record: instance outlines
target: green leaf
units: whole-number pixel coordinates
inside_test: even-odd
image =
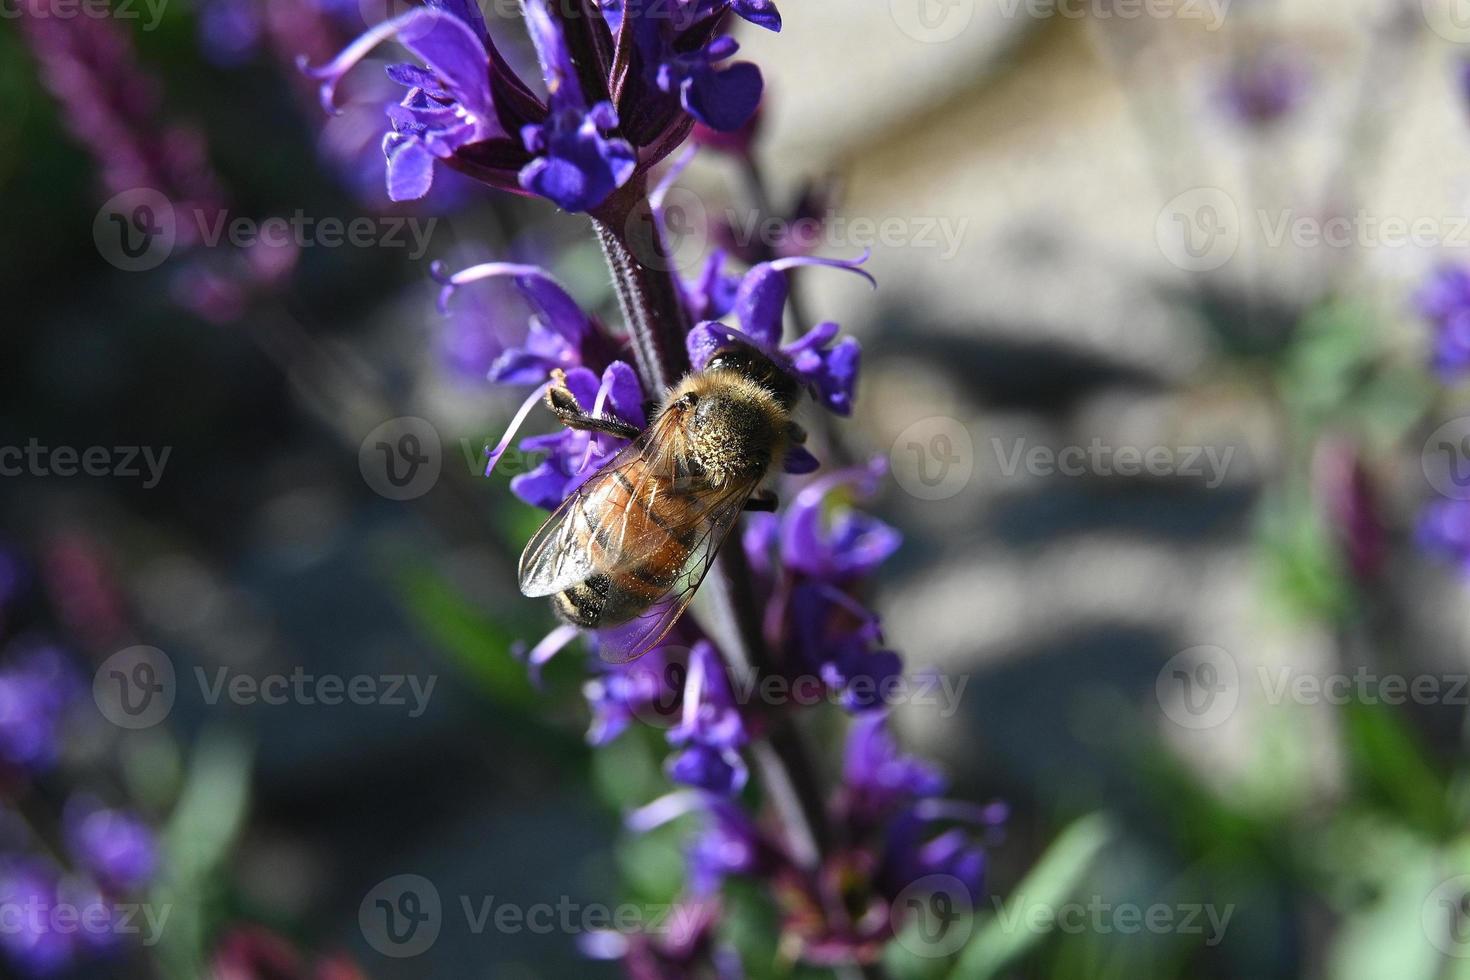
[[[218,876],[234,847],[248,812],[252,751],[242,738],[209,729],[199,739],[178,802],[160,836],[163,871],[148,900],[156,915],[168,915],[160,932],[159,963],[166,977],[189,980],[205,975],[206,946],[212,926],[207,910],[221,888]]]
[[[982,980],[999,975],[1001,971],[1027,953],[1046,933],[1026,926],[1035,910],[1043,908],[1054,910],[1072,897],[1100,853],[1117,835],[1105,815],[1096,813],[1077,820],[1061,833],[1027,876],[1014,889],[1015,899],[998,907],[995,913],[980,919],[976,932],[949,975],[950,980]]]
[[[419,627],[481,683],[488,694],[497,702],[521,708],[529,708],[537,698],[524,666],[510,654],[512,638],[507,630],[483,615],[448,583],[429,569],[416,569],[403,576],[401,584],[406,605]]]
[[[1435,838],[1443,839],[1455,830],[1456,823],[1449,799],[1447,783],[1436,770],[1399,714],[1383,706],[1352,702],[1344,706],[1345,732],[1353,774],[1366,793],[1382,805],[1390,807],[1402,821]]]

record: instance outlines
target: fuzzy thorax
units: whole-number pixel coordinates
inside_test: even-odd
[[[679,432],[685,444],[685,455],[709,484],[722,487],[739,480],[762,479],[779,456],[787,450],[791,420],[789,411],[771,391],[734,370],[713,370],[690,375],[675,386],[666,399],[664,411],[679,413]]]

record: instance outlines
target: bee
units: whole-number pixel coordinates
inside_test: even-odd
[[[791,416],[801,392],[795,379],[756,348],[738,345],[716,351],[702,371],[688,375],[666,393],[646,429],[584,412],[558,371],[547,391],[546,402],[564,425],[632,440],[561,504],[527,544],[519,565],[519,589],[528,597],[550,597],[555,614],[566,623],[598,631],[599,654],[611,663],[632,661],[659,642],[683,613],[743,510],[775,510],[776,496],[760,486],[787,450],[806,436]]]

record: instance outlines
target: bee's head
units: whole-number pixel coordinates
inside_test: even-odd
[[[744,344],[733,344],[715,352],[706,365],[706,371],[732,371],[768,390],[788,412],[794,408],[800,394],[800,388],[795,378],[769,357],[754,347]]]

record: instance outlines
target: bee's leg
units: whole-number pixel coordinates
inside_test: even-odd
[[[754,493],[748,498],[744,506],[744,510],[750,512],[774,512],[778,505],[778,496],[771,490],[762,490]]]
[[[638,428],[615,418],[604,418],[591,415],[584,411],[566,384],[565,374],[560,368],[552,371],[552,380],[546,391],[546,401],[549,408],[566,427],[580,430],[603,432],[623,439],[633,439],[641,433]]]
[[[796,444],[804,444],[807,439],[807,433],[805,429],[797,423],[793,421],[788,424],[787,434],[790,440]]]

